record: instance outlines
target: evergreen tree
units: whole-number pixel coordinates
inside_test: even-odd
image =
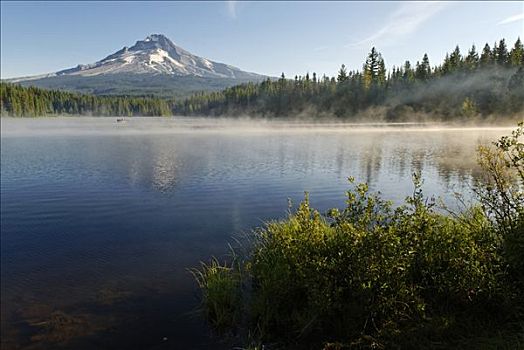
[[[465,64],[467,68],[471,70],[476,69],[479,63],[479,57],[474,43],[469,51],[467,56],[465,60]]]
[[[340,69],[338,73],[337,80],[339,83],[343,83],[348,80],[347,70],[345,65],[343,64],[342,64]]]
[[[492,63],[493,61],[493,57],[491,49],[488,43],[486,43],[483,49],[482,53],[480,57],[480,63],[482,66],[486,66]]]
[[[449,57],[449,63],[451,72],[452,71],[456,70],[462,67],[462,57],[461,55],[459,46],[457,45],[454,50]]]
[[[512,76],[508,83],[508,88],[511,90],[519,90],[521,95],[524,91],[524,68],[520,66],[516,73]]]
[[[386,72],[385,71],[385,64],[380,53],[373,47],[367,57],[363,70],[363,82],[366,89],[370,88],[373,84],[379,86],[384,85]]]
[[[515,43],[513,48],[510,53],[509,61],[512,66],[523,66],[524,64],[524,47],[521,41],[520,36]]]
[[[378,86],[385,86],[386,84],[386,73],[385,63],[383,59],[381,54],[379,54],[378,66],[377,77],[377,82]]]
[[[431,74],[431,69],[428,56],[427,54],[424,54],[423,58],[421,63],[417,62],[415,71],[415,75],[416,79],[421,80],[428,80]]]
[[[498,48],[496,41],[492,49],[491,59],[492,57],[492,62],[498,63],[498,57],[497,57],[499,49],[498,51]]]
[[[410,83],[411,82],[414,80],[414,76],[415,76],[413,69],[412,69],[410,61],[408,60],[409,61],[405,61],[403,68],[403,78],[404,82]]]
[[[506,65],[509,61],[509,57],[506,44],[505,43],[505,39],[501,39],[499,43],[498,48],[496,51],[496,60],[497,64],[502,65]]]
[[[468,97],[465,97],[467,98],[463,101],[461,111],[463,116],[466,117],[470,118],[478,114],[477,113],[477,108],[473,100]]]
[[[448,53],[447,52],[440,70],[443,75],[448,73],[452,71],[452,66],[450,61],[450,57]]]

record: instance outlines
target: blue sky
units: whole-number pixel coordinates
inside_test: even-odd
[[[125,46],[130,46],[152,33],[163,33],[178,45],[195,54],[217,61],[234,65],[244,70],[276,76],[283,72],[289,77],[307,72],[333,76],[343,62],[351,69],[360,69],[367,53],[373,45],[383,54],[388,67],[402,64],[407,58],[414,63],[427,51],[432,65],[438,63],[457,43],[464,53],[474,42],[480,48],[503,37],[512,45],[519,35],[524,40],[524,1],[508,2],[307,2],[256,2],[236,1],[214,2],[41,2],[1,1],[1,77],[5,78],[46,73],[97,61]]]

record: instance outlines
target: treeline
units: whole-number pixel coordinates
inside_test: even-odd
[[[380,111],[385,120],[396,121],[419,115],[431,115],[446,119],[469,118],[476,116],[503,115],[514,115],[524,110],[524,49],[520,37],[509,50],[504,38],[490,47],[487,43],[480,53],[474,45],[463,55],[458,46],[439,65],[431,66],[428,55],[424,54],[423,58],[414,64],[407,60],[402,67],[393,67],[391,71],[386,70],[383,56],[373,47],[361,70],[348,71],[345,65],[341,66],[337,77],[319,76],[314,73],[287,79],[284,74],[277,80],[268,79],[260,83],[248,83],[225,89],[221,92],[199,93],[175,105],[175,113],[185,115],[258,115],[268,117],[290,117],[305,114],[321,117],[355,118],[367,110]]]
[[[55,90],[47,90],[34,87],[27,87],[1,82],[0,87],[1,91],[0,108],[2,116],[27,117],[53,115],[62,115],[66,114],[73,115],[116,116],[163,116],[171,114],[172,104],[169,100],[151,97],[114,97],[79,94]]]

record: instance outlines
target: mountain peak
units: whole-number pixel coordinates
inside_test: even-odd
[[[147,36],[144,41],[155,41],[166,40],[170,40],[163,34],[152,34],[148,36]]]
[[[97,62],[90,64],[83,64],[73,68],[50,74],[57,76],[69,75],[86,76],[93,76],[122,73],[129,74],[146,74],[180,76],[190,76],[212,78],[249,79],[257,80],[263,77],[253,73],[245,72],[235,67],[197,56],[177,46],[164,34],[152,33],[143,40],[138,41],[131,47],[126,46]]]
[[[162,34],[151,34],[144,39],[143,42],[155,43],[161,46],[174,47],[176,46],[168,37]]]
[[[180,49],[168,38],[162,34],[152,34],[148,36],[143,40],[140,40],[135,43],[135,45],[130,48],[131,51],[148,50],[162,49],[163,50],[173,54],[178,59]]]

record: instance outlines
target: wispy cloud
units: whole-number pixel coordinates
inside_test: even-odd
[[[233,0],[227,0],[226,3],[228,13],[231,18],[236,19],[237,15],[237,1]]]
[[[380,41],[382,45],[391,45],[396,43],[399,39],[412,33],[418,29],[423,24],[439,12],[449,5],[449,3],[443,2],[404,2],[389,17],[384,25],[376,32],[362,40],[346,45],[348,47],[361,46],[367,44],[374,44]]]
[[[514,22],[521,20],[524,20],[524,11],[523,13],[517,14],[509,17],[497,23],[497,25],[502,25]]]

